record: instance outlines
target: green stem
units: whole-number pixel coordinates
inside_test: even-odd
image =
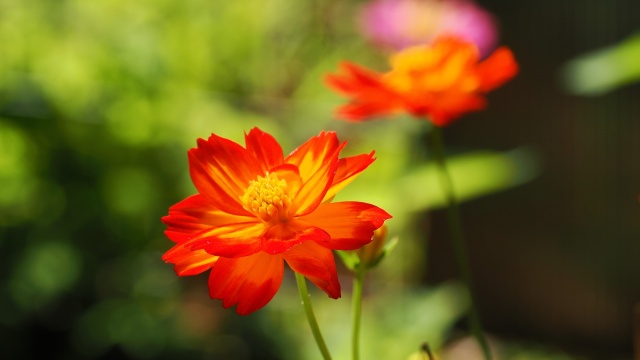
[[[428,360],[435,360],[435,359],[432,353],[428,344],[426,343],[424,343],[422,347],[422,351],[427,354]]]
[[[315,340],[322,355],[324,360],[331,360],[331,356],[325,343],[319,328],[313,311],[309,294],[307,289],[305,277],[299,273],[295,272],[296,279],[301,300],[310,326]]]
[[[362,297],[364,277],[366,271],[364,263],[359,263],[355,270],[355,276],[353,285],[352,302],[352,360],[359,360],[360,355],[359,350],[359,337],[360,333],[361,311]]]
[[[451,177],[447,168],[442,137],[442,128],[435,126],[430,130],[432,150],[439,169],[441,185],[446,195],[448,215],[448,220],[453,248],[461,279],[467,288],[470,296],[469,324],[470,330],[480,345],[487,360],[491,360],[492,356],[486,339],[484,335],[474,295],[471,275],[469,267],[469,261],[461,224],[461,217],[459,212],[458,205]]]

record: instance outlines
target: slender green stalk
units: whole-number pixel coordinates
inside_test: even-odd
[[[361,319],[361,310],[364,276],[366,271],[364,263],[359,263],[355,270],[355,276],[353,285],[352,302],[352,360],[359,360],[360,356],[359,345],[360,325]]]
[[[435,360],[435,359],[432,353],[428,344],[427,343],[423,343],[422,347],[422,351],[427,354],[428,360]]]
[[[442,137],[442,131],[440,127],[435,126],[430,130],[431,138],[431,145],[434,156],[439,169],[441,185],[446,195],[448,215],[448,220],[453,248],[457,265],[459,270],[461,279],[466,286],[468,290],[471,301],[468,320],[471,333],[473,334],[480,345],[487,360],[492,360],[492,355],[485,337],[483,331],[474,295],[471,273],[470,273],[468,256],[463,234],[460,215],[453,185],[447,166]]]
[[[299,273],[295,272],[298,288],[301,300],[311,329],[315,340],[322,355],[324,360],[332,360],[328,349],[325,343],[319,328],[313,311],[309,294],[307,289],[305,277]]]

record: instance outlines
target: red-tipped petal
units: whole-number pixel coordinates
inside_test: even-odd
[[[265,306],[276,294],[282,282],[284,266],[282,257],[260,252],[250,256],[238,258],[220,258],[211,269],[209,280],[209,293],[211,298],[222,300],[225,308],[237,305],[236,312],[242,315],[247,315]]]
[[[219,209],[226,212],[238,215],[247,215],[248,213],[239,202],[239,198],[243,195],[250,180],[254,180],[259,175],[263,175],[262,169],[254,155],[236,143],[213,134],[207,140],[199,139],[197,148],[192,149],[188,152],[191,178],[199,193],[203,195]]]
[[[321,205],[312,213],[300,219],[327,232],[331,238],[329,242],[317,242],[317,243],[330,249],[343,250],[354,250],[370,242],[373,235],[373,231],[381,226],[384,221],[392,217],[387,212],[373,205],[359,202],[340,202],[336,203],[326,203]]]
[[[168,238],[176,242],[182,242],[187,240],[207,229],[225,224],[250,222],[254,218],[229,214],[215,208],[213,203],[209,202],[204,196],[198,194],[189,197],[170,207],[168,215],[162,218],[162,222],[168,225],[165,233]]]
[[[162,258],[166,262],[174,264],[174,271],[180,276],[186,276],[199,274],[209,269],[214,265],[218,258],[219,257],[209,254],[203,250],[197,250],[193,251],[183,246],[183,244],[177,244],[163,255]]]
[[[332,298],[336,299],[341,296],[340,284],[337,275],[334,257],[331,250],[323,247],[314,242],[306,242],[296,246],[282,255],[293,270],[303,275],[311,281]]]
[[[339,160],[335,176],[331,186],[325,195],[323,202],[333,197],[342,189],[357,177],[357,175],[365,169],[375,160],[374,155],[374,150],[371,153],[345,158]]]
[[[486,59],[475,68],[480,79],[480,89],[485,92],[490,91],[500,86],[515,76],[518,72],[519,68],[513,54],[509,48],[505,47],[501,47],[496,50]]]
[[[283,163],[284,159],[283,150],[277,141],[269,134],[256,127],[251,130],[245,137],[246,149],[255,156],[262,167],[263,174],[271,169]]]

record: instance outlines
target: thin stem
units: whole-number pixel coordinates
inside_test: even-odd
[[[423,343],[422,347],[422,351],[427,354],[428,358],[428,360],[433,360],[435,359],[432,353],[428,344],[427,343]]]
[[[486,339],[484,335],[478,311],[474,297],[472,279],[469,267],[469,261],[461,224],[461,217],[459,212],[458,205],[451,177],[447,168],[446,160],[442,138],[442,128],[435,126],[430,130],[432,150],[439,169],[441,185],[446,195],[448,215],[448,220],[453,248],[457,265],[463,282],[467,287],[471,301],[468,319],[471,333],[473,334],[480,345],[487,360],[491,360],[492,356]]]
[[[362,294],[363,290],[364,276],[366,271],[364,263],[359,263],[355,270],[355,276],[353,285],[352,304],[352,360],[359,360],[360,355],[359,348],[359,340],[360,330],[361,314]]]
[[[634,360],[640,360],[640,303],[637,303],[634,308],[633,315],[633,327],[634,333],[633,337],[634,347]]]
[[[309,294],[307,289],[305,277],[299,273],[295,272],[296,279],[301,300],[311,329],[315,340],[322,355],[324,360],[332,360],[328,349],[325,343],[319,328],[313,311]]]

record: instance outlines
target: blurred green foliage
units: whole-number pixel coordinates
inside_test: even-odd
[[[366,326],[368,353],[386,350],[390,356],[397,351],[408,356],[424,339],[442,345],[448,330],[466,309],[465,300],[449,284],[423,295],[424,289],[413,290],[424,266],[425,238],[408,226],[419,212],[442,205],[431,167],[421,165],[426,157],[421,146],[427,124],[407,119],[358,125],[332,122],[331,111],[340,100],[323,86],[322,77],[343,57],[381,65],[385,60],[354,34],[355,3],[334,1],[218,1],[120,0],[0,1],[0,264],[4,276],[0,281],[0,347],[16,358],[149,358],[300,359],[310,353],[306,329],[288,278],[280,295],[263,311],[243,319],[207,298],[206,275],[180,280],[159,257],[172,245],[164,236],[160,217],[166,214],[168,207],[195,191],[189,180],[186,152],[198,139],[213,132],[240,142],[244,132],[257,125],[276,136],[287,152],[323,129],[338,129],[340,138],[349,140],[346,155],[377,150],[378,161],[340,196],[380,203],[396,216],[390,227],[401,239],[399,249],[377,273],[376,287],[385,281],[395,282],[393,293],[375,300],[375,312],[384,313],[384,326]],[[512,152],[467,153],[455,158],[451,165],[462,198],[472,198],[517,185],[537,174],[537,163],[525,149]],[[321,321],[334,334],[344,333],[346,312]],[[321,301],[319,313],[328,314],[345,307],[346,302]],[[346,346],[334,335],[331,342],[337,349]]]
[[[437,349],[444,344],[452,324],[461,318],[468,305],[468,297],[465,289],[457,283],[446,283],[434,289],[407,289],[394,285],[376,283],[374,293],[365,301],[363,309],[362,338],[361,343],[363,359],[404,359],[423,343],[427,342]],[[322,324],[328,346],[336,359],[349,359],[351,352],[350,326],[345,326],[345,319],[349,319],[351,311],[350,297],[338,302],[323,298],[314,298],[314,307],[318,320]],[[267,323],[270,328],[283,328],[285,336],[274,336],[274,340],[284,346],[293,339],[304,348],[299,354],[293,353],[284,354],[284,359],[317,359],[316,345],[312,338],[298,330],[305,325],[305,319],[299,317],[295,308],[297,302],[294,296],[281,297],[280,308],[273,309],[275,315],[270,318]],[[287,325],[296,321],[300,324],[296,326]]]
[[[571,60],[564,65],[561,73],[564,86],[570,93],[588,96],[594,96],[601,95],[633,82],[640,80],[640,63],[638,59],[640,55],[640,34],[635,34],[616,44],[581,55]]]

